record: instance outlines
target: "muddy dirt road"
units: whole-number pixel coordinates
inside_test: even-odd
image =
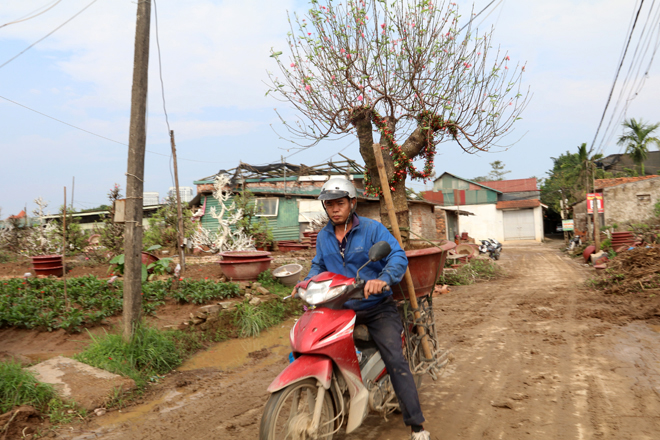
[[[500,263],[510,276],[492,282],[456,288],[434,301],[440,339],[452,352],[452,359],[443,376],[436,381],[426,378],[420,394],[427,422],[425,426],[434,439],[651,439],[660,439],[660,327],[635,319],[629,305],[619,299],[611,300],[581,287],[591,271],[558,252],[555,245],[506,245]],[[79,439],[234,439],[239,440],[256,439],[263,406],[267,399],[266,386],[286,364],[287,332],[284,328],[272,331],[262,345],[268,348],[259,352],[258,344],[243,350],[251,353],[242,366],[221,371],[213,367],[198,368],[203,362],[171,375],[159,387],[160,397],[148,403],[96,418],[85,426],[77,425],[64,437]],[[372,439],[409,439],[408,431],[396,415],[386,422],[372,414],[358,431],[348,436],[335,437],[343,440]],[[236,348],[219,346],[203,356],[227,359],[233,356]]]

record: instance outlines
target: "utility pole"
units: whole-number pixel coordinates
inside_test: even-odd
[[[142,266],[141,257],[143,228],[142,230],[143,210],[142,205],[145,151],[146,141],[146,112],[148,81],[148,66],[151,0],[140,0],[138,4],[137,11],[133,77],[131,103],[128,161],[127,166],[127,184],[125,234],[124,248],[125,258],[123,302],[123,337],[126,342],[130,341],[135,325],[139,323],[141,316],[141,294],[142,282],[141,278]]]
[[[185,270],[184,235],[184,231],[181,200],[178,176],[178,171],[174,131],[172,129],[170,133],[173,162],[177,208],[178,230],[178,243],[180,262],[181,270],[179,275],[183,277]]]
[[[71,203],[70,207],[73,212],[74,199],[75,181],[75,176],[73,176],[72,179],[72,190]]]
[[[600,240],[599,221],[598,204],[598,200],[594,199],[593,213],[594,243],[596,252],[600,251]],[[592,163],[592,189],[594,194],[596,194],[595,181],[595,163]]]

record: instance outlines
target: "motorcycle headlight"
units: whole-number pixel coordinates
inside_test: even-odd
[[[344,285],[330,288],[332,281],[328,280],[320,283],[309,283],[307,289],[299,288],[298,291],[298,295],[306,302],[311,305],[317,305],[328,301],[340,295],[345,292],[348,286]]]

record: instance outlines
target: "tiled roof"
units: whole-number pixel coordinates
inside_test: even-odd
[[[494,181],[479,182],[480,184],[499,191],[503,193],[518,192],[534,191],[538,191],[536,178],[528,178],[526,179],[518,179]]]
[[[530,208],[534,208],[542,205],[539,199],[528,199],[526,200],[519,200],[499,201],[496,205],[496,209],[511,209]]]
[[[8,221],[10,219],[18,219],[25,218],[26,216],[26,214],[24,210],[21,210],[19,214],[15,215],[12,215],[8,217]]]
[[[595,186],[596,190],[628,183],[660,177],[659,175],[647,175],[649,176],[628,177],[624,177],[605,179],[595,179]]]

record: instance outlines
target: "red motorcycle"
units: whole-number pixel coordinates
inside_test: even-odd
[[[381,413],[385,417],[399,407],[390,379],[375,343],[371,340],[366,325],[354,327],[356,315],[353,310],[341,308],[348,299],[363,299],[365,282],[359,279],[359,272],[368,264],[385,258],[392,250],[387,242],[382,241],[375,244],[369,251],[369,261],[358,270],[355,279],[329,272],[323,272],[304,282],[298,284],[295,295],[311,306],[294,325],[290,333],[293,361],[277,376],[268,389],[271,394],[265,408],[260,427],[260,440],[276,440],[331,439],[346,421],[346,433],[350,433],[359,427],[370,410]],[[420,375],[414,378],[419,388]]]

